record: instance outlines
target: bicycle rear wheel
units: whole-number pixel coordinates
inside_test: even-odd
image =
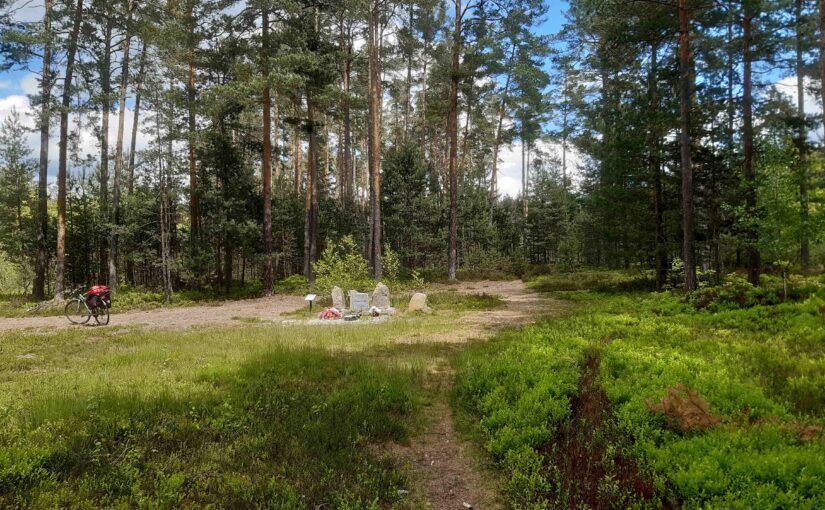
[[[108,308],[102,305],[95,308],[93,312],[96,322],[100,325],[108,325],[110,316]]]
[[[64,313],[67,319],[74,324],[85,324],[89,321],[91,314],[87,306],[79,299],[75,298],[67,302],[64,308]]]

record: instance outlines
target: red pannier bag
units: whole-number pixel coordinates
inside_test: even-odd
[[[108,286],[102,285],[93,285],[87,292],[88,299],[94,303],[95,301],[99,300],[107,308],[111,308],[111,303],[110,290]]]

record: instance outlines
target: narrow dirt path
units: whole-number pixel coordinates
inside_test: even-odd
[[[237,326],[237,318],[250,318],[262,320],[276,320],[285,313],[291,312],[304,306],[303,298],[299,296],[277,295],[273,297],[224,302],[220,304],[162,308],[144,311],[132,311],[117,313],[116,301],[109,325],[171,331],[187,329],[193,327],[204,327]],[[70,324],[64,316],[46,317],[0,318],[0,332],[27,329],[48,329],[78,327]]]
[[[406,466],[414,485],[414,498],[421,500],[432,510],[464,510],[468,509],[493,510],[503,508],[501,481],[486,455],[479,447],[463,439],[456,430],[454,418],[449,402],[449,396],[454,377],[447,356],[437,357],[430,371],[431,400],[424,412],[427,420],[423,431],[411,439],[408,445],[390,445],[391,453]],[[470,294],[486,293],[500,297],[505,303],[503,307],[489,311],[470,312],[462,316],[456,328],[448,332],[400,340],[406,343],[450,344],[458,348],[458,344],[487,339],[500,329],[528,324],[562,310],[560,304],[528,289],[521,281],[498,282],[482,281],[447,287],[458,292]]]

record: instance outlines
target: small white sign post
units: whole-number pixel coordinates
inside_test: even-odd
[[[312,305],[317,296],[314,294],[307,294],[305,297],[305,302],[306,300],[309,304],[309,310],[311,313],[312,309]]]

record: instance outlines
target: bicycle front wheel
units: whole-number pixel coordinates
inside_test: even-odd
[[[65,304],[64,313],[67,319],[74,324],[85,324],[89,321],[91,314],[86,304],[79,299],[72,299]]]
[[[110,317],[108,308],[102,305],[94,308],[94,315],[96,322],[100,325],[108,325]]]

